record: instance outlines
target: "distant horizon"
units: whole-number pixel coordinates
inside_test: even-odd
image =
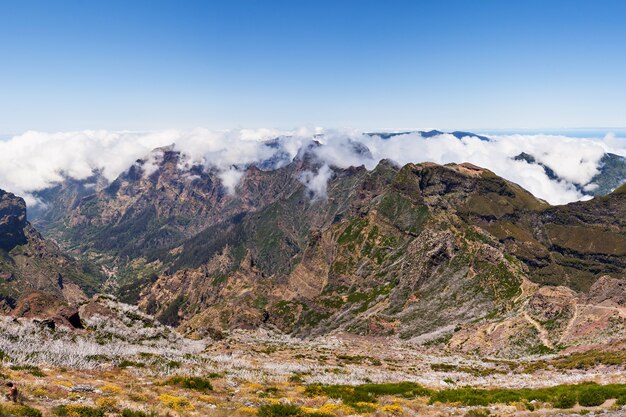
[[[430,127],[391,127],[364,129],[349,127],[321,126],[314,126],[323,129],[352,130],[363,132],[384,132],[421,131],[438,130],[444,132],[449,132],[458,131],[489,135],[507,135],[522,134],[529,135],[538,134],[572,136],[576,137],[576,134],[591,133],[595,138],[600,134],[605,134],[626,135],[626,127],[566,127],[560,128],[556,127],[536,128],[471,128],[459,127],[452,128]],[[112,129],[102,128],[80,129],[47,130],[29,129],[19,132],[8,133],[0,132],[0,140],[10,139],[30,131],[52,134],[66,132],[78,132],[90,130],[99,131],[99,130],[115,132],[134,132],[138,133],[159,132],[170,130],[174,130],[187,131],[195,129],[206,129],[214,131],[226,131],[246,129],[254,130],[257,129],[274,129],[280,131],[288,131],[297,129],[303,126],[295,126],[287,128],[283,128],[263,126],[251,126],[213,129],[205,126],[196,126],[191,128],[183,128],[175,127],[156,129]]]

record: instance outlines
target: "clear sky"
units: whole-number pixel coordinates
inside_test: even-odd
[[[56,1],[0,0],[0,134],[20,133],[26,130],[126,129],[274,127],[317,126],[369,129],[406,128],[474,129],[610,127],[626,127],[626,1],[470,1],[369,1],[365,0],[217,1]]]

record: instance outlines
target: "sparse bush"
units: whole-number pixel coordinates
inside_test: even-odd
[[[152,412],[148,413],[141,411],[126,409],[125,409],[121,411],[120,416],[121,417],[157,417],[157,414]]]
[[[10,367],[11,370],[25,371],[36,377],[45,377],[46,375],[39,367],[31,365],[15,365]]]
[[[107,384],[99,388],[104,394],[111,395],[118,395],[122,393],[123,392],[122,388],[116,385],[111,384]]]
[[[589,350],[591,351],[573,353],[567,356],[561,357],[551,361],[551,365],[558,369],[587,369],[601,364],[611,366],[622,366],[626,365],[626,352],[622,351],[599,351]]]
[[[183,397],[170,395],[166,394],[159,395],[159,400],[164,404],[174,410],[181,411],[192,411],[196,408],[189,401],[189,400]]]
[[[41,388],[37,388],[32,391],[32,395],[37,398],[44,398],[47,396],[47,392],[43,389]]]
[[[299,417],[305,415],[302,409],[296,405],[286,404],[273,404],[269,405],[265,405],[259,408],[258,413],[258,417]]]
[[[302,375],[300,374],[294,374],[289,377],[289,381],[293,383],[300,384],[304,382],[304,379]]]
[[[176,376],[168,379],[165,383],[167,385],[178,386],[182,388],[195,390],[200,391],[208,391],[213,390],[213,386],[209,380],[205,378],[199,377]]]
[[[567,409],[571,408],[575,406],[577,401],[576,396],[572,393],[563,393],[558,396],[552,403],[555,408],[563,409]]]
[[[328,414],[333,415],[350,415],[354,414],[354,408],[345,404],[341,404],[327,403],[315,411],[323,415]]]
[[[118,404],[117,400],[113,398],[102,397],[97,399],[96,398],[95,403],[98,407],[98,408],[107,413],[110,413],[118,411]]]
[[[148,397],[144,394],[140,392],[129,392],[128,395],[129,399],[136,402],[146,402],[148,401]]]
[[[361,413],[370,413],[375,411],[376,409],[376,405],[375,403],[365,402],[358,402],[352,405],[356,412]]]
[[[118,367],[123,368],[132,367],[141,368],[146,367],[144,363],[123,359],[118,363]]]
[[[42,417],[42,413],[38,410],[29,406],[24,405],[8,404],[0,404],[0,417]]]
[[[53,415],[61,417],[106,417],[105,413],[101,409],[85,406],[83,406],[72,404],[65,405],[59,406],[53,409]]]
[[[190,341],[163,326],[155,328],[128,327],[122,323],[107,317],[95,315],[87,320],[87,326],[92,331],[79,335],[60,326],[56,331],[52,339],[45,329],[27,320],[14,321],[7,317],[0,317],[0,350],[5,353],[16,370],[26,371],[36,376],[42,376],[41,370],[36,366],[43,363],[47,366],[71,369],[95,369],[103,362],[116,362],[122,359],[134,357],[141,352],[157,355],[171,361],[177,360],[186,353],[196,353],[204,348],[204,343],[200,341]],[[108,301],[112,309],[136,309],[135,307],[125,306]]]
[[[466,413],[464,417],[489,417],[491,414],[489,410],[481,409],[480,410],[474,409],[476,410],[471,410]]]
[[[386,405],[381,408],[383,412],[385,412],[395,416],[400,415],[402,415],[404,411],[402,407],[398,405]]]

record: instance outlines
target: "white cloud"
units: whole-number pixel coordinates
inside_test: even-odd
[[[222,170],[218,175],[223,185],[226,189],[229,194],[234,195],[237,187],[243,175],[242,171],[235,168],[236,167],[232,167],[227,170]]]
[[[562,204],[584,198],[574,184],[586,186],[596,173],[600,159],[606,151],[626,156],[626,140],[609,135],[602,139],[583,139],[544,135],[505,135],[492,137],[492,141],[483,141],[474,137],[465,137],[460,140],[448,133],[425,139],[416,133],[397,136],[386,140],[354,130],[326,130],[319,128],[301,128],[291,131],[279,131],[271,129],[213,131],[205,129],[183,131],[171,130],[156,132],[125,132],[91,131],[51,133],[29,132],[0,142],[0,187],[26,197],[30,205],[36,203],[29,193],[46,188],[68,177],[85,180],[97,169],[110,182],[140,158],[149,158],[145,166],[148,173],[155,170],[163,153],[150,151],[156,148],[171,145],[185,155],[179,167],[186,170],[196,163],[217,170],[222,183],[229,193],[234,193],[243,175],[243,167],[281,154],[288,160],[294,158],[301,148],[314,140],[322,144],[311,149],[321,166],[318,171],[305,173],[300,179],[317,199],[326,196],[327,181],[332,175],[332,167],[343,168],[362,165],[371,170],[382,159],[390,159],[400,163],[432,161],[437,163],[468,162],[487,168],[527,189],[535,195],[554,204]],[[533,155],[538,161],[551,167],[563,181],[550,180],[540,166],[511,160],[522,151]],[[278,143],[269,144],[268,139],[280,138]]]
[[[332,169],[326,164],[325,164],[319,168],[317,172],[313,172],[308,170],[301,173],[299,179],[304,184],[311,194],[312,200],[325,199],[327,196],[327,187],[329,179],[332,177],[333,173]]]

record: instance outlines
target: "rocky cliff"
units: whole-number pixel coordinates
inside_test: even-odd
[[[10,193],[0,190],[0,308],[5,312],[9,312],[17,308],[24,315],[48,308],[52,305],[78,301],[85,298],[85,293],[93,292],[99,287],[98,274],[90,270],[87,264],[82,264],[63,254],[55,244],[44,239],[26,220],[26,207],[24,200]]]

